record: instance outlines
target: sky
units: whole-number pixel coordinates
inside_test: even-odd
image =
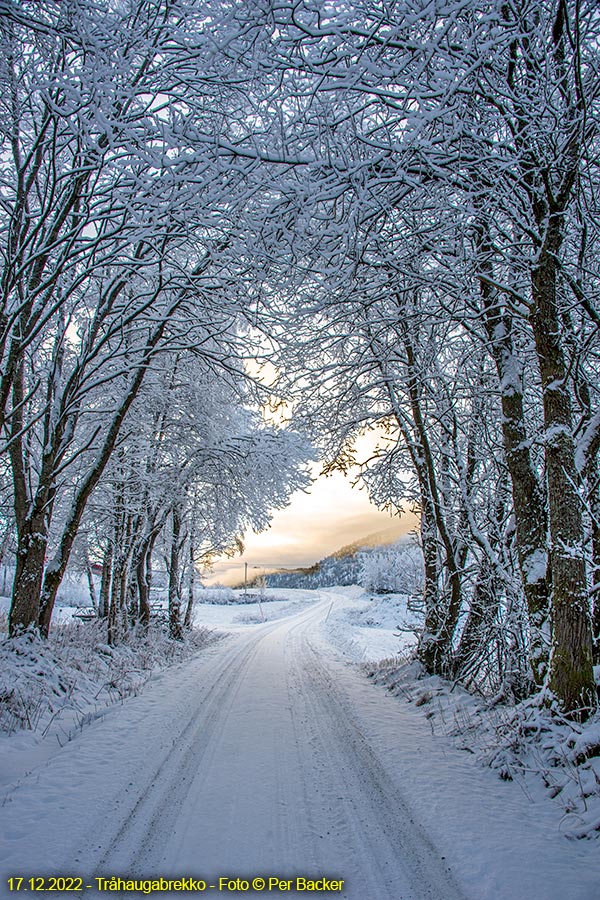
[[[348,476],[338,472],[325,476],[318,461],[311,466],[313,485],[305,492],[300,490],[293,494],[287,507],[274,512],[270,528],[259,534],[249,531],[243,537],[244,553],[231,558],[223,557],[213,565],[212,573],[202,575],[206,585],[222,584],[235,585],[243,583],[246,563],[248,582],[265,572],[280,568],[292,568],[309,566],[347,545],[379,532],[395,530],[398,537],[414,529],[418,519],[412,514],[392,515],[371,504],[365,487],[352,486],[360,472],[360,463],[373,455],[379,447],[395,441],[395,437],[385,430],[372,426],[369,430],[354,439],[353,448],[357,462],[349,467]],[[261,411],[265,421],[277,427],[290,423],[291,406],[280,401],[271,406],[267,404]],[[246,363],[248,373],[264,384],[272,383],[277,372],[271,362],[248,359]]]
[[[245,553],[232,559],[222,559],[214,565],[212,574],[204,579],[207,584],[240,584],[244,577],[244,564],[248,563],[248,579],[251,580],[264,571],[280,567],[308,566],[346,545],[375,533],[395,529],[399,536],[408,532],[415,526],[415,517],[407,514],[400,517],[378,510],[369,500],[366,490],[352,487],[351,480],[339,472],[328,476],[319,475],[308,492],[298,491],[292,496],[289,506],[274,513],[270,529],[260,534],[248,533],[244,537]]]

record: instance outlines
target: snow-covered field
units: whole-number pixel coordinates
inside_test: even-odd
[[[267,592],[259,602],[241,605],[198,604],[195,623],[230,635],[212,643],[205,632],[192,653],[173,659],[153,648],[143,669],[125,647],[118,655],[123,689],[110,692],[101,659],[75,640],[67,654],[73,665],[65,668],[64,644],[19,654],[3,652],[0,674],[9,673],[13,689],[32,692],[36,677],[52,683],[54,710],[39,705],[37,727],[3,735],[1,742],[0,898],[15,897],[7,878],[64,875],[83,878],[82,896],[95,895],[96,879],[117,876],[128,879],[192,876],[207,880],[206,893],[219,893],[219,877],[263,878],[277,877],[291,882],[287,896],[306,896],[294,879],[324,877],[345,881],[341,889],[318,894],[373,900],[597,900],[600,877],[599,832],[592,827],[599,814],[597,754],[583,766],[554,766],[554,780],[567,779],[561,790],[543,783],[551,768],[547,746],[560,747],[559,724],[545,733],[539,711],[528,714],[539,739],[528,742],[528,755],[501,743],[509,713],[491,710],[461,690],[436,679],[423,679],[416,663],[399,665],[412,643],[411,616],[402,597],[368,597],[357,588]],[[577,755],[599,726],[591,724],[570,749],[564,735],[564,752]],[[575,841],[578,818],[592,837]],[[563,798],[570,794],[573,810],[565,815]],[[69,698],[64,712],[59,712],[61,696]]]

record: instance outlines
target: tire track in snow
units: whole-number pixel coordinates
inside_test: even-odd
[[[362,883],[358,892],[352,891],[351,896],[366,896],[384,900],[465,900],[464,895],[426,833],[415,820],[414,814],[399,790],[393,785],[373,750],[353,719],[351,709],[323,662],[322,657],[304,633],[297,651],[297,676],[302,684],[301,693],[305,701],[304,728],[312,731],[315,763],[323,770],[323,782],[329,786],[328,802],[336,827],[346,833],[352,850],[353,868],[360,870]]]
[[[197,667],[205,681],[188,716],[178,718],[181,726],[170,747],[137,785],[128,810],[115,808],[115,816],[97,835],[104,847],[92,864],[97,876],[143,877],[187,875],[214,878],[211,863],[229,868],[217,874],[247,877],[256,857],[255,875],[342,877],[346,883],[340,897],[355,900],[466,900],[423,829],[418,825],[400,790],[391,781],[353,718],[352,709],[311,640],[311,630],[325,615],[332,599],[326,595],[324,601],[286,620],[273,622],[215,652],[208,665]],[[288,897],[306,897],[306,893],[288,892]]]
[[[228,710],[233,704],[242,680],[241,676],[252,659],[259,651],[260,643],[276,625],[269,623],[260,633],[226,648],[225,655],[217,660],[217,676],[205,690],[200,690],[191,714],[177,735],[172,738],[172,745],[157,765],[150,759],[144,759],[143,780],[136,782],[134,804],[125,811],[115,808],[111,819],[100,832],[95,831],[95,842],[104,848],[94,862],[92,878],[109,876],[116,872],[140,878],[140,867],[152,861],[170,825],[177,817],[190,784],[197,777],[205,757],[224,726]],[[85,855],[86,841],[80,855]]]

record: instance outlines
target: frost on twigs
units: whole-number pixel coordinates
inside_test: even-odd
[[[47,641],[35,636],[26,635],[4,641],[0,646],[0,733],[10,734],[22,729],[33,731],[41,738],[53,733],[61,744],[72,739],[78,730],[97,717],[109,706],[139,692],[155,670],[167,667],[196,652],[219,637],[206,629],[195,629],[189,632],[185,642],[172,641],[161,632],[151,630],[146,636],[134,637],[117,647],[109,647],[105,642],[105,625],[89,622],[76,624],[70,623],[56,628]]]

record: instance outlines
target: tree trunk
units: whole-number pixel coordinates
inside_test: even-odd
[[[16,565],[9,619],[9,635],[15,636],[31,628],[37,628],[40,605],[40,594],[43,577],[48,538],[48,514],[51,504],[48,492],[49,485],[43,465],[40,477],[40,487],[33,497],[31,493],[27,457],[23,441],[23,413],[25,393],[24,361],[22,359],[16,372],[13,388],[13,401],[15,410],[11,418],[11,440],[9,451],[13,482],[15,516],[17,531]]]
[[[531,460],[524,421],[523,396],[521,391],[510,385],[510,368],[513,372],[516,361],[509,353],[508,348],[494,346],[494,355],[501,387],[502,433],[507,465],[511,479],[513,506],[515,521],[517,554],[522,582],[529,615],[530,635],[529,658],[534,680],[537,685],[541,686],[547,673],[549,652],[548,639],[549,598],[550,590],[548,582],[548,529],[545,493],[537,478]]]
[[[493,278],[493,269],[490,255],[492,250],[486,224],[481,222],[476,240],[479,255],[480,293],[485,319],[485,326],[498,378],[502,415],[501,420],[504,450],[511,481],[513,506],[515,520],[517,555],[528,612],[530,633],[529,658],[535,684],[541,687],[547,674],[549,654],[548,625],[550,590],[548,582],[548,521],[545,492],[534,469],[527,439],[523,399],[522,367],[514,352],[511,320],[502,307],[498,293],[489,283]]]
[[[126,629],[126,606],[129,568],[125,557],[121,556],[116,563],[113,577],[108,620],[107,643],[111,646],[115,646],[121,640]]]
[[[44,517],[37,517],[20,525],[16,559],[16,566],[9,620],[9,633],[12,638],[30,628],[37,629],[39,616],[41,587],[43,582],[45,557],[47,545],[47,537],[45,533]]]
[[[94,582],[93,569],[86,551],[86,572],[88,583],[91,604],[95,611],[98,612],[98,604]]]
[[[561,242],[561,215],[555,214],[549,217],[544,244],[540,250],[538,263],[532,274],[532,300],[531,321],[542,382],[545,437],[545,450],[551,548],[550,554],[552,581],[552,646],[550,662],[550,686],[566,713],[578,717],[585,717],[597,703],[592,664],[592,639],[584,554],[584,534],[581,503],[578,491],[579,476],[575,463],[572,414],[556,295],[557,257]]]
[[[407,324],[402,321],[403,342],[407,357],[407,390],[420,456],[419,463],[423,473],[423,483],[422,487],[434,518],[436,530],[444,550],[443,565],[447,573],[448,585],[448,599],[437,597],[435,610],[430,611],[437,624],[435,632],[430,631],[430,624],[426,622],[427,639],[423,640],[419,649],[419,657],[431,674],[447,675],[453,641],[462,603],[462,588],[461,573],[456,556],[456,548],[448,529],[444,506],[438,485],[434,458],[427,431],[427,427],[423,416],[416,359]]]
[[[136,625],[140,617],[140,604],[136,571],[130,568],[127,585],[126,603],[127,615],[129,624],[132,628]]]
[[[51,620],[58,590],[66,569],[69,554],[67,552],[61,560],[55,555],[46,569],[40,591],[39,608],[39,626],[41,634],[47,637],[49,632]],[[63,542],[69,542],[69,553],[77,533],[77,528],[74,524],[63,533]]]
[[[184,620],[184,628],[190,629],[192,624],[192,618],[194,602],[194,593],[196,570],[194,556],[194,549],[193,530],[190,536],[189,551],[189,567],[188,596]]]
[[[136,578],[138,591],[139,605],[139,621],[145,631],[148,629],[150,622],[149,586],[147,580],[147,561],[145,553],[140,556],[136,566]]]
[[[181,606],[179,572],[180,543],[181,535],[181,516],[179,507],[175,505],[172,511],[172,535],[170,552],[168,597],[169,603],[169,630],[171,638],[178,640],[183,640],[183,632],[181,622]]]
[[[469,611],[454,659],[454,677],[465,675],[481,655],[489,652],[490,633],[500,604],[500,597],[498,581],[494,574],[493,566],[487,556],[483,556],[479,569],[476,582],[471,600]]]
[[[592,546],[592,586],[593,608],[592,627],[594,663],[600,666],[600,467],[595,457],[588,467],[589,491],[589,504],[591,516]]]
[[[434,513],[430,499],[422,488],[421,493],[421,509],[420,534],[424,563],[424,576],[423,595],[425,610],[425,622],[422,643],[426,643],[427,637],[433,637],[437,632],[439,628],[439,571],[438,549]]]
[[[136,578],[138,587],[139,603],[139,621],[146,630],[150,623],[150,593],[152,582],[152,556],[155,543],[158,532],[154,527],[151,532],[146,538],[136,565]]]
[[[113,546],[111,541],[108,541],[104,552],[102,570],[100,590],[98,615],[102,618],[107,618],[109,613],[110,597],[112,577],[113,561]]]

